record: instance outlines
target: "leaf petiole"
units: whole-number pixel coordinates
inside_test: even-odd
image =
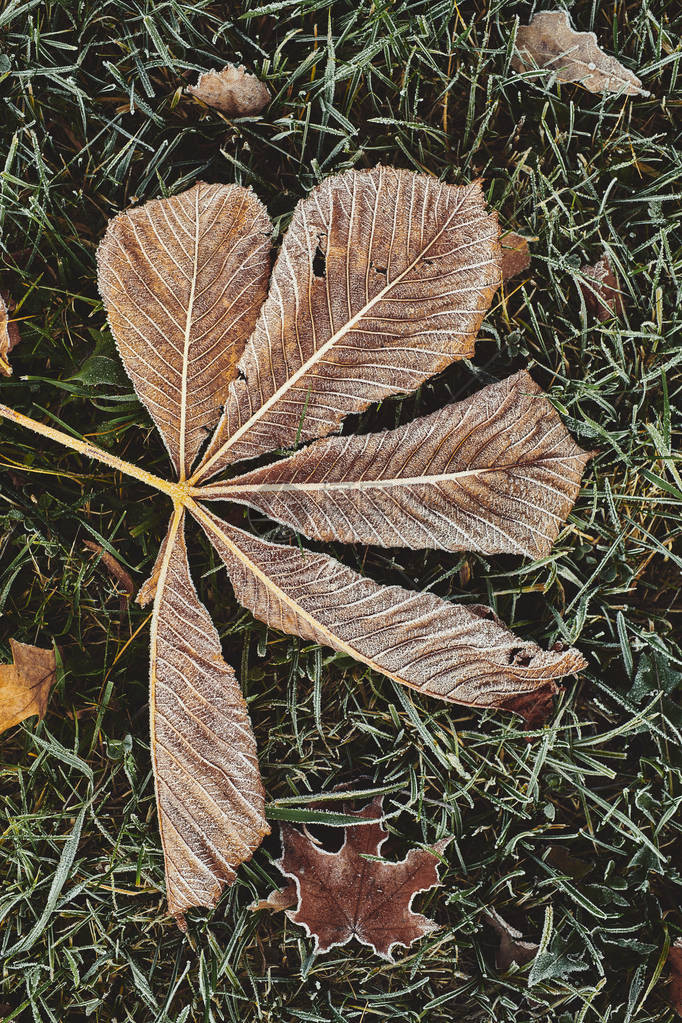
[[[97,460],[123,473],[139,480],[159,491],[168,495],[174,502],[183,504],[186,497],[185,488],[181,485],[161,478],[140,467],[126,461],[87,441],[81,440],[16,411],[0,403],[0,416],[83,455]]]

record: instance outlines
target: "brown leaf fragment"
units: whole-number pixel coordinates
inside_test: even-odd
[[[198,598],[189,570],[183,531],[183,513],[175,513],[159,571],[151,627],[150,718],[151,746],[160,828],[165,863],[168,907],[184,930],[184,912],[192,906],[214,906],[225,884],[233,882],[238,865],[250,858],[269,830],[264,815],[264,793],[259,773],[256,746],[245,704],[233,669],[223,660],[219,637],[207,611]]]
[[[514,232],[509,232],[500,239],[502,267],[502,277],[505,282],[514,278],[529,268],[531,263],[531,258],[528,239]]]
[[[575,879],[581,879],[587,875],[593,868],[593,863],[584,860],[569,853],[563,845],[558,844],[550,847],[547,854],[544,858],[545,862],[551,864],[557,871]]]
[[[524,693],[509,700],[506,705],[506,709],[523,717],[527,728],[531,730],[537,729],[547,723],[552,714],[553,708],[553,698],[556,693],[547,687],[534,692]]]
[[[367,857],[377,857],[389,834],[380,822],[346,826],[344,844],[338,852],[330,853],[316,845],[303,833],[286,823],[281,826],[283,854],[278,864],[282,872],[294,881],[298,895],[296,910],[287,910],[287,915],[293,922],[303,926],[314,941],[316,953],[324,953],[337,946],[345,945],[354,937],[384,959],[392,960],[392,949],[399,944],[407,948],[416,940],[438,928],[437,923],[410,909],[415,895],[439,884],[439,855],[443,853],[450,839],[446,838],[434,844],[435,854],[426,850],[413,849],[399,862],[377,861]],[[382,817],[382,797],[378,797],[355,815],[360,821]]]
[[[481,182],[453,187],[426,175],[380,166],[368,171],[352,171],[326,179],[296,208],[273,270],[269,292],[239,365],[239,376],[230,387],[223,416],[196,475],[197,480],[210,477],[229,464],[335,432],[345,417],[395,393],[409,392],[456,360],[473,355],[476,334],[500,281],[497,214],[487,212]]]
[[[489,607],[456,605],[433,595],[375,583],[328,556],[264,541],[194,506],[192,510],[227,568],[238,601],[268,626],[336,649],[420,693],[469,706],[509,708],[525,715],[526,707],[517,699],[524,694],[557,691],[556,679],[583,669],[585,660],[575,649],[546,651],[508,631]]]
[[[126,601],[130,600],[135,593],[136,588],[135,583],[130,574],[111,553],[107,551],[99,544],[93,541],[85,540],[84,546],[99,556],[101,561],[115,582],[119,584],[122,594]]]
[[[267,86],[254,75],[248,72],[243,65],[236,66],[228,63],[221,71],[211,70],[200,75],[196,85],[187,87],[187,92],[209,106],[219,110],[229,118],[255,116],[270,102],[271,94]]]
[[[41,719],[45,713],[50,692],[56,678],[56,657],[53,649],[45,649],[11,639],[9,640],[13,663],[0,666],[0,734],[35,714]]]
[[[238,186],[200,183],[175,197],[153,200],[112,219],[97,252],[98,280],[111,328],[127,372],[162,435],[177,474],[184,480],[209,431],[216,423],[245,344],[265,295],[269,270],[271,224],[265,208],[251,190]]]
[[[14,308],[14,303],[8,295],[0,293],[0,373],[6,376],[12,376],[12,368],[9,361],[9,353],[21,340],[18,324],[12,319],[10,315]]]
[[[266,909],[274,912],[285,910],[298,903],[298,898],[296,885],[292,883],[281,889],[276,889],[269,894],[267,898],[258,900],[252,903],[248,908],[254,912],[259,910]]]
[[[537,68],[544,68],[553,73],[558,81],[564,83],[578,83],[592,93],[618,93],[646,96],[650,93],[641,88],[641,80],[612,56],[606,54],[599,48],[596,35],[592,32],[577,32],[572,27],[566,11],[542,11],[535,15],[528,26],[520,26],[517,33],[515,55],[512,61],[512,67],[519,72]]]
[[[670,970],[670,978],[668,986],[668,998],[670,1003],[681,1018],[682,1016],[682,938],[676,938],[669,949],[667,964]]]
[[[293,456],[204,490],[203,499],[238,500],[316,540],[406,547],[477,551],[488,554],[510,552],[537,558],[548,554],[577,496],[584,467],[591,455],[577,446],[564,427],[556,411],[527,372],[523,371],[479,391],[473,396],[399,428],[372,435],[337,437],[314,442]]]
[[[538,944],[522,940],[522,933],[507,922],[495,909],[491,908],[483,914],[486,921],[497,933],[500,939],[499,948],[496,957],[496,968],[503,972],[508,970],[513,962],[521,966],[531,961],[535,956],[539,948]]]
[[[623,296],[618,279],[613,270],[607,255],[603,255],[594,265],[583,265],[581,272],[589,280],[579,282],[584,298],[587,309],[598,319],[603,322],[615,317],[622,317],[625,309]]]

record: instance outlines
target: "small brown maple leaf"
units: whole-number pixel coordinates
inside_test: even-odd
[[[49,694],[56,677],[56,660],[54,650],[41,648],[9,639],[13,660],[12,664],[0,665],[0,733],[35,715],[42,719],[46,710]]]
[[[353,816],[373,823],[346,826],[344,844],[338,852],[329,852],[316,845],[302,832],[288,824],[281,826],[283,854],[277,864],[284,875],[296,884],[297,906],[286,914],[293,922],[303,926],[314,941],[315,953],[324,953],[355,938],[383,958],[392,959],[391,950],[397,945],[408,947],[416,940],[438,928],[439,924],[410,909],[415,896],[440,884],[438,868],[439,858],[451,839],[446,837],[433,845],[434,852],[413,848],[400,862],[376,861],[389,834],[381,822],[383,798],[379,796]]]
[[[248,908],[253,912],[264,909],[273,912],[283,911],[298,903],[298,897],[296,885],[292,882],[281,889],[274,889],[266,898],[254,901]]]

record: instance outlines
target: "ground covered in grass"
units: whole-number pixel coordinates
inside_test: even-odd
[[[510,69],[515,27],[528,21],[533,6],[514,0],[457,4],[452,0],[304,0],[234,5],[197,0],[7,0],[0,11],[0,213],[5,283],[17,301],[23,342],[13,354],[15,376],[1,384],[1,400],[56,425],[62,423],[161,475],[168,468],[162,445],[117,362],[95,284],[95,249],[109,217],[131,203],[181,190],[200,179],[251,184],[283,229],[298,198],[332,171],[387,162],[461,182],[480,176],[503,225],[535,238],[531,270],[505,288],[484,324],[474,361],[457,364],[418,393],[361,416],[358,429],[403,422],[525,366],[549,392],[579,443],[596,451],[577,505],[551,556],[542,561],[342,548],[333,553],[380,581],[425,588],[456,601],[490,603],[523,637],[575,643],[590,661],[588,671],[565,689],[551,723],[528,741],[517,720],[421,700],[346,658],[267,630],[236,604],[224,575],[198,533],[190,538],[199,593],[214,613],[228,659],[239,669],[258,740],[273,832],[212,914],[193,912],[187,937],[167,919],[148,745],[146,610],[127,605],[85,540],[110,548],[140,583],[149,570],[168,519],[166,499],[3,423],[0,598],[3,660],[9,637],[60,647],[61,669],[45,721],[18,728],[0,739],[0,1018],[39,1021],[306,1021],[310,1023],[575,1020],[628,1023],[674,1019],[662,981],[669,944],[682,933],[680,558],[680,406],[682,9],[667,0],[569,4],[572,20],[643,77],[650,98],[602,97]],[[277,817],[298,820],[319,794],[341,784],[384,793],[392,836],[387,852],[400,858],[411,845],[454,833],[442,885],[417,902],[443,926],[390,965],[355,943],[314,959],[311,942],[282,915],[250,914],[247,905],[279,882]],[[182,93],[195,73],[239,57],[270,84],[274,100],[258,120],[229,123]],[[623,285],[625,316],[601,324],[584,308],[579,269],[607,251]],[[499,971],[484,908],[493,907],[543,949],[523,970]],[[253,514],[252,526],[263,535],[283,534]]]

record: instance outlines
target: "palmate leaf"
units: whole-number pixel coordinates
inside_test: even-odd
[[[496,216],[486,212],[480,185],[453,187],[421,174],[377,168],[328,179],[299,204],[283,241],[265,301],[270,225],[263,207],[247,188],[201,184],[174,198],[153,201],[113,220],[98,253],[100,284],[113,332],[134,386],[160,429],[179,479],[171,483],[111,454],[0,405],[0,415],[149,484],[174,500],[172,523],[139,601],[155,600],[151,620],[150,731],[169,908],[180,921],[190,906],[210,906],[268,831],[253,735],[233,670],[222,659],[219,638],[191,583],[184,537],[186,511],[198,521],[226,566],[237,598],[267,625],[337,649],[425,695],[479,707],[504,708],[540,720],[560,677],[582,669],[585,659],[574,649],[545,650],[512,634],[488,608],[459,606],[434,596],[373,582],[325,555],[265,542],[219,519],[203,501],[223,497],[247,503],[317,539],[451,550],[508,551],[535,556],[547,553],[573,503],[587,456],[572,442],[555,411],[527,374],[521,373],[421,420],[376,436],[320,439],[337,429],[345,416],[391,394],[410,390],[454,360],[472,355],[475,336],[501,277]],[[300,453],[227,482],[207,483],[229,464],[312,440]],[[193,472],[207,429],[220,422]]]
[[[202,497],[245,503],[317,540],[355,542],[377,545],[476,551],[488,554],[511,552],[538,558],[548,553],[576,498],[584,466],[590,455],[575,445],[556,412],[527,372],[523,371],[483,389],[470,398],[400,427],[374,435],[338,437],[315,442],[296,454],[225,483],[207,485]]]

